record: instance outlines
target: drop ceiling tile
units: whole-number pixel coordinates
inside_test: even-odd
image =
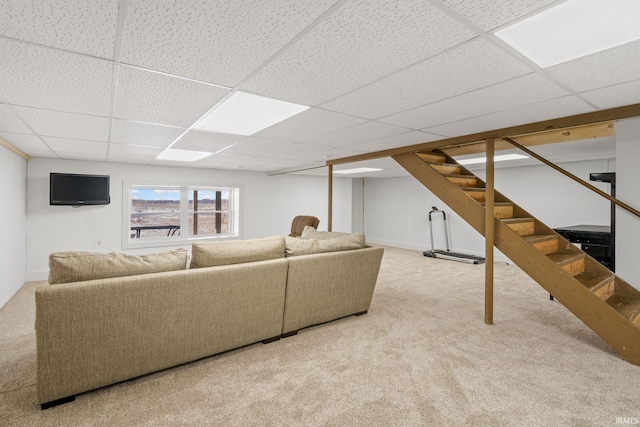
[[[42,1],[4,0],[0,11],[0,35],[7,37],[99,57],[113,59],[114,55],[119,0],[88,1],[84,0]]]
[[[635,81],[582,93],[581,95],[585,98],[599,107],[604,109],[633,104],[640,103],[640,80],[635,80]]]
[[[580,92],[591,90],[635,80],[640,76],[640,41],[629,44],[564,63],[545,69],[548,74],[574,90]]]
[[[114,119],[112,123],[111,134],[111,142],[123,144],[129,144],[153,147],[166,148],[187,129],[185,128],[159,125]]]
[[[112,82],[113,64],[107,61],[20,42],[0,38],[0,78],[1,83],[0,94],[4,101],[14,104],[87,114],[102,115],[106,116],[110,114],[110,101]]]
[[[557,0],[507,0],[497,1],[475,0],[442,0],[442,3],[454,10],[471,22],[485,31],[489,31],[528,14],[536,12],[539,9]]]
[[[195,167],[201,167],[203,166],[220,168],[225,169],[245,169],[249,170],[254,167],[264,166],[274,162],[273,159],[263,158],[264,157],[242,156],[230,155],[223,152],[208,157],[199,161],[190,164]]]
[[[0,103],[0,131],[20,133],[32,133],[32,131],[11,109],[7,104]]]
[[[28,150],[28,153],[26,150],[25,153],[34,158],[61,158],[56,153],[50,150]]]
[[[29,154],[28,151],[35,150],[46,151],[50,148],[45,144],[41,138],[36,135],[4,132],[0,132],[0,138],[2,138],[25,153]]]
[[[119,73],[114,117],[121,119],[169,125],[181,127],[188,127],[209,110],[228,93],[228,90],[205,84],[130,67],[122,66]]]
[[[152,157],[150,158],[144,157],[122,156],[117,156],[107,155],[108,162],[114,163],[137,164],[149,164],[156,158]]]
[[[63,152],[58,152],[59,156],[65,159],[83,161],[94,161],[107,162],[107,155],[105,154],[78,153]]]
[[[109,133],[109,119],[106,117],[101,117],[78,114],[16,106],[14,108],[15,112],[21,116],[37,134],[44,136],[58,137],[72,139],[83,139],[95,141],[108,141]]]
[[[128,157],[151,160],[155,158],[164,149],[160,148],[123,144],[111,143],[109,146],[108,151],[109,161],[114,157]]]
[[[239,87],[248,91],[313,106],[320,104],[465,41],[475,37],[474,33],[429,3],[421,0],[411,0],[400,2],[390,2],[386,0],[350,0],[338,9],[252,77]]]
[[[232,145],[223,151],[224,154],[244,156],[258,156],[266,154],[270,152],[286,148],[296,143],[288,141],[279,141],[254,137],[250,137]]]
[[[170,148],[177,149],[190,150],[208,152],[216,152],[246,139],[246,136],[233,135],[191,130]]]
[[[500,111],[566,95],[566,91],[538,74],[529,74],[512,80],[428,105],[384,118],[379,120],[415,129],[424,129],[447,123]]]
[[[301,1],[293,0],[284,0],[263,2],[239,1],[221,3],[207,0],[195,0],[187,2],[151,2],[147,0],[130,0],[127,12],[121,57],[123,62],[203,81],[234,87],[327,10],[336,0]]]
[[[353,155],[362,154],[362,151],[339,149],[334,149],[330,147],[315,145],[311,145],[304,143],[297,143],[289,147],[271,152],[267,156],[270,158],[278,159],[297,160],[304,161],[300,163],[303,164],[310,162],[316,162],[325,161],[330,158],[334,158],[345,157]]]
[[[567,96],[559,98],[522,106],[481,116],[449,123],[442,125],[424,129],[425,131],[450,137],[467,135],[479,132],[498,129],[545,120],[585,113],[593,111],[593,108],[574,96]]]
[[[322,105],[325,108],[372,119],[383,117],[477,89],[532,72],[532,70],[487,41],[481,39],[477,39],[425,61]]]
[[[408,129],[393,125],[373,121],[369,121],[362,124],[308,140],[304,143],[337,148],[355,145],[364,142],[394,135],[398,135],[407,132]]]
[[[348,146],[349,149],[352,149],[367,152],[379,151],[394,148],[434,141],[442,138],[441,136],[419,131],[411,131],[400,134],[386,137]]]
[[[264,138],[297,142],[301,142],[322,135],[360,124],[367,120],[318,108],[311,108],[305,111],[255,134],[255,136]]]
[[[108,147],[108,143],[103,142],[82,140],[48,137],[42,137],[43,141],[54,151],[57,153],[90,155],[101,156],[105,156],[105,162]]]

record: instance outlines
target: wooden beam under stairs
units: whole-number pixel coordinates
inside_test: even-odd
[[[494,210],[495,246],[500,250],[627,360],[633,364],[640,365],[640,292],[608,270],[602,265],[503,195],[496,191]],[[484,236],[486,190],[485,183],[449,157],[441,153],[426,152],[422,153],[405,153],[394,155],[394,159],[480,233]]]

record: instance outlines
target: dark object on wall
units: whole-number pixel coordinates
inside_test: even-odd
[[[90,175],[78,174],[56,173],[50,173],[50,205],[73,206],[96,205],[106,205],[110,203],[110,176],[106,175]]]

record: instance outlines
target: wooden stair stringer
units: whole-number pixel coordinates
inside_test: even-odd
[[[509,227],[498,218],[494,218],[495,236],[495,246],[598,335],[630,363],[640,365],[640,328],[570,274]],[[393,156],[396,161],[482,235],[484,236],[484,221],[485,209],[483,205],[470,197],[461,189],[412,152]],[[558,235],[560,247],[574,252],[577,248],[565,239]],[[533,217],[514,203],[514,212],[519,217]],[[558,234],[540,222],[540,230],[535,230],[543,234]],[[602,268],[597,261],[590,259],[586,262],[594,268]],[[508,200],[496,191],[496,200]],[[478,186],[483,186],[482,180],[478,180]],[[622,281],[616,277],[616,282]],[[631,287],[625,283],[624,287]]]

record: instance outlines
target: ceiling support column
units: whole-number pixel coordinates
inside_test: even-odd
[[[495,219],[494,212],[494,201],[495,197],[494,188],[494,139],[486,139],[486,170],[485,209],[485,323],[490,325],[493,324],[493,297],[494,292],[493,288],[494,270],[494,239],[495,235],[494,224]]]
[[[327,231],[332,231],[332,216],[333,182],[333,165],[329,164],[328,167],[328,220]]]

